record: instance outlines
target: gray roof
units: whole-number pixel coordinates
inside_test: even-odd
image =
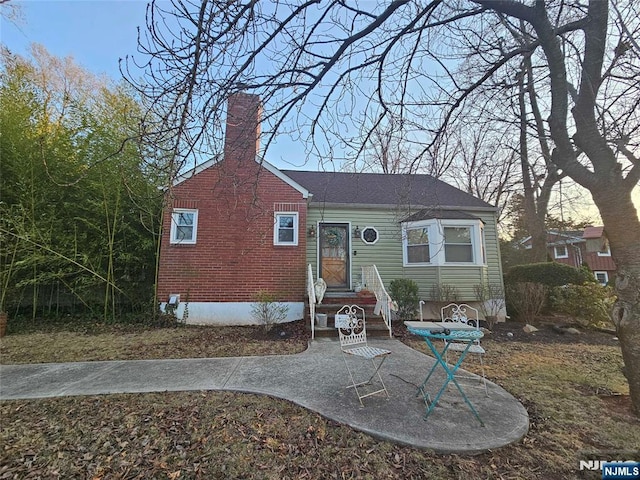
[[[313,196],[312,203],[394,206],[401,205],[493,209],[492,205],[478,198],[429,175],[423,174],[399,174],[322,172],[287,170],[281,170],[284,174],[311,192]]]
[[[460,219],[467,220],[469,219],[478,220],[479,218],[470,214],[456,210],[452,210],[444,211],[438,208],[426,208],[428,209],[423,209],[407,217],[402,221],[409,222],[413,222],[422,220],[437,219]]]

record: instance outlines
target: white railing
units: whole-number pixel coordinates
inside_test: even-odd
[[[315,289],[315,285],[312,268],[311,264],[308,265],[307,280],[307,291],[309,302],[309,307],[311,327],[312,339],[314,339],[315,335],[315,310],[316,302]]]
[[[376,265],[362,266],[362,279],[366,289],[374,292],[377,301],[374,314],[382,314],[384,322],[389,331],[389,336],[392,337],[391,314],[391,308],[393,301],[389,294],[387,293],[378,271]]]

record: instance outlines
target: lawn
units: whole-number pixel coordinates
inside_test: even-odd
[[[594,332],[574,336],[560,335],[546,328],[533,336],[521,333],[519,324],[502,325],[485,337],[487,375],[518,398],[528,410],[532,427],[520,443],[475,456],[439,455],[374,439],[283,400],[263,396],[223,392],[199,392],[96,396],[0,402],[0,478],[180,479],[251,478],[261,479],[344,478],[399,479],[423,478],[446,479],[474,478],[527,479],[601,478],[598,473],[578,471],[580,459],[639,459],[640,420],[631,415],[620,350],[610,334]],[[285,354],[304,350],[308,336],[299,321],[268,335],[255,327],[217,328],[191,327],[159,328],[95,325],[84,327],[29,328],[1,339],[1,360],[3,364],[58,361]],[[410,346],[422,350],[424,345],[399,328],[395,335]]]

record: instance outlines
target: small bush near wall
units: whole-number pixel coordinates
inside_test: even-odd
[[[416,282],[410,279],[395,279],[390,284],[390,294],[392,298],[398,305],[398,315],[401,320],[411,320],[415,318],[419,300],[418,295],[419,288]]]
[[[275,324],[283,322],[287,316],[289,308],[286,304],[280,303],[276,301],[276,295],[265,291],[260,291],[256,296],[256,302],[251,305],[251,312],[252,316],[257,323],[263,325],[265,332],[269,332]]]
[[[484,315],[489,328],[492,329],[495,325],[498,315],[501,314],[505,306],[505,294],[502,284],[497,283],[474,284],[474,292],[477,300]]]
[[[445,284],[435,284],[431,286],[430,295],[430,301],[435,303],[439,308],[448,304],[457,302],[459,296],[457,288],[455,285]]]
[[[575,319],[580,323],[586,326],[609,327],[612,325],[610,314],[614,303],[616,299],[612,288],[608,287],[604,287],[596,283],[586,283],[582,285],[570,285],[555,287],[551,290],[550,296],[550,306],[553,311],[567,315]]]
[[[538,283],[552,287],[570,284],[579,285],[589,282],[596,282],[593,274],[586,268],[582,267],[578,269],[567,265],[555,262],[543,262],[538,263],[519,265],[512,267],[505,276],[505,284],[511,284],[525,282]]]
[[[520,282],[516,283],[508,284],[505,287],[507,306],[509,311],[514,313],[517,320],[528,323],[533,323],[544,307],[546,302],[548,287],[540,283],[526,282]]]

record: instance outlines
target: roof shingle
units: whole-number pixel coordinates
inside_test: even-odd
[[[368,173],[323,172],[288,170],[281,170],[284,174],[308,190],[313,194],[312,203],[348,204],[389,206],[396,205],[427,206],[492,209],[494,207],[488,203],[429,175],[423,174],[390,174]]]

